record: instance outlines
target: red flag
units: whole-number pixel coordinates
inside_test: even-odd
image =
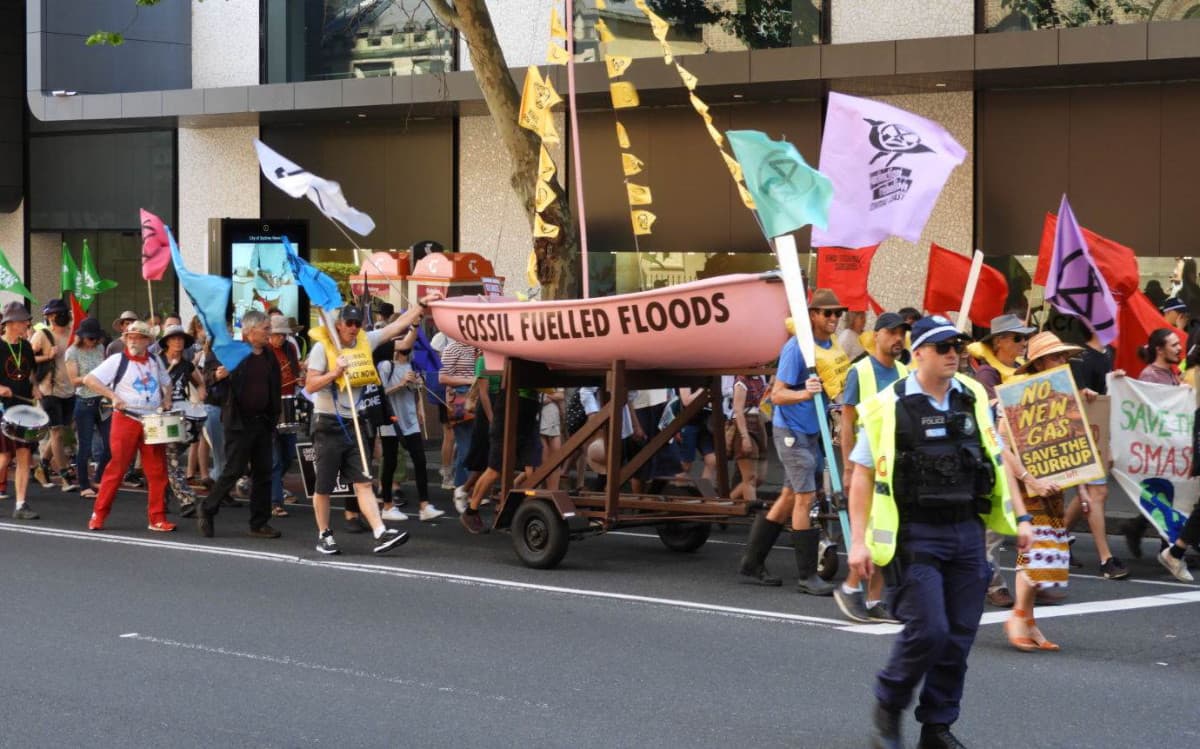
[[[71,333],[69,337],[68,345],[74,342],[76,337],[76,332],[84,318],[87,316],[76,296],[73,292],[67,292],[63,295],[68,299],[71,310],[72,321],[71,326]]]
[[[1115,350],[1114,369],[1124,369],[1128,377],[1137,377],[1146,365],[1139,357],[1137,352],[1139,347],[1147,343],[1151,333],[1157,328],[1170,328],[1176,332],[1181,343],[1186,345],[1187,336],[1180,330],[1169,325],[1158,309],[1144,293],[1136,289],[1118,305],[1118,336],[1114,343]]]
[[[1132,249],[1080,226],[1092,259],[1114,296],[1119,301],[1139,289],[1139,269],[1135,254]],[[1044,287],[1048,279],[1057,227],[1057,216],[1047,212],[1043,227],[1038,259],[1033,282]]]
[[[868,283],[871,263],[878,245],[857,249],[835,247],[818,247],[817,278],[820,287],[832,289],[839,301],[851,311],[867,311],[869,301]]]
[[[928,274],[923,305],[927,313],[944,315],[950,311],[960,310],[971,266],[971,258],[931,243]],[[986,265],[982,265],[969,315],[971,322],[982,327],[989,327],[992,319],[1003,314],[1009,293],[1007,281],[1001,272]]]
[[[142,275],[146,281],[160,280],[171,261],[171,253],[169,244],[162,220],[154,214],[142,209],[140,210],[143,244],[142,252],[143,268]]]

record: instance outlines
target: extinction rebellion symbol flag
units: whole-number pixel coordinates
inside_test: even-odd
[[[1045,287],[1045,297],[1059,312],[1081,318],[1094,330],[1102,343],[1108,346],[1116,337],[1116,304],[1104,276],[1098,272],[1082,232],[1064,194],[1059,209],[1055,240]]]
[[[833,181],[834,193],[827,230],[813,229],[813,246],[863,247],[878,244],[893,235],[916,243],[950,172],[964,160],[967,151],[941,126],[932,121],[878,101],[831,93],[822,142],[819,169]]]

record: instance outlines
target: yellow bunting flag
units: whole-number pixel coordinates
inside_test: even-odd
[[[570,58],[566,50],[554,42],[550,42],[548,46],[547,55],[546,59],[549,63],[559,65],[564,65],[568,63]]]
[[[553,118],[548,111],[543,121],[540,134],[543,142],[553,145],[557,145],[562,142],[557,131]]]
[[[644,205],[649,205],[653,202],[650,187],[627,182],[626,184],[628,197],[628,201],[631,206]]]
[[[621,153],[623,172],[625,176],[632,176],[641,172],[644,165],[642,161],[632,154],[628,153]]]
[[[543,221],[540,215],[534,215],[534,237],[556,238],[560,232],[560,227]]]
[[[665,65],[670,65],[674,63],[674,59],[671,47],[669,43],[663,41],[661,44],[664,61]]]
[[[542,212],[554,202],[556,196],[554,191],[548,183],[540,181],[536,184],[535,195],[535,208],[538,213]]]
[[[724,137],[722,133],[716,129],[710,121],[706,123],[706,128],[711,138],[718,148],[722,148],[724,144]]]
[[[643,12],[649,20],[651,25],[653,35],[661,42],[666,42],[666,36],[670,27],[669,23],[647,8]]]
[[[698,79],[681,65],[677,63],[675,66],[678,73],[686,88],[690,91],[694,91],[698,83]]]
[[[646,0],[634,0],[634,5],[640,10],[645,13],[650,11],[649,7],[645,1]]]
[[[620,109],[636,107],[639,103],[639,99],[637,90],[633,84],[628,82],[618,82],[610,84],[610,91],[612,102],[614,109]]]
[[[756,206],[752,196],[751,195],[748,190],[742,182],[738,182],[737,187],[743,204],[750,210],[755,210]]]
[[[537,274],[537,257],[535,251],[531,251],[527,262],[526,275],[527,285],[531,288],[541,285]]]
[[[596,10],[605,10],[607,7],[605,0],[595,0],[595,6]]]
[[[611,80],[617,78],[623,75],[628,69],[632,63],[632,57],[628,56],[610,55],[605,55],[604,58],[608,76]]]
[[[595,27],[600,43],[610,43],[615,41],[615,37],[608,28],[606,23],[602,20],[597,20],[595,23]]]
[[[550,116],[550,109],[562,100],[548,80],[543,80],[536,66],[529,66],[523,87],[518,120],[521,126],[538,133],[548,140],[545,134],[547,127],[553,132],[553,126]]]
[[[622,123],[618,121],[615,123],[618,142],[621,149],[629,149],[631,145],[628,135]]]
[[[543,145],[540,148],[538,168],[538,180],[548,182],[552,180],[556,172],[556,167],[549,153]]]
[[[550,31],[551,37],[566,40],[567,38],[567,32],[560,18],[556,5],[552,10],[550,26]]]
[[[655,214],[645,210],[632,210],[631,215],[633,230],[635,235],[647,235],[651,233],[651,228],[656,219]]]
[[[693,93],[694,94],[689,94],[689,98],[692,105],[696,112],[704,115],[708,113],[709,109],[708,105],[706,103]]]
[[[720,152],[735,182],[739,182],[743,180],[743,172],[739,162],[722,149]]]

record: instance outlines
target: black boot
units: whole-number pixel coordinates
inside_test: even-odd
[[[966,749],[966,745],[957,739],[950,731],[949,724],[923,724],[917,749]]]
[[[768,586],[782,586],[782,579],[770,575],[765,565],[765,560],[782,529],[782,525],[768,520],[765,514],[759,514],[755,518],[748,536],[746,551],[741,560],[739,572],[742,582]]]
[[[793,531],[793,541],[799,574],[799,579],[797,583],[797,591],[806,594],[820,596],[831,596],[834,586],[821,579],[817,574],[820,533],[818,528],[798,531]]]
[[[873,713],[873,727],[871,739],[871,749],[901,749],[902,745],[901,736],[901,712],[887,709],[883,704],[877,702]]]

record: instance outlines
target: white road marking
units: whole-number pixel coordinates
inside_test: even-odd
[[[474,700],[485,700],[508,704],[517,704],[541,710],[550,710],[552,706],[543,702],[536,702],[514,697],[480,692],[476,690],[384,675],[353,668],[331,666],[303,661],[286,656],[274,656],[266,654],[245,652],[195,643],[190,643],[136,633],[119,635],[122,639],[258,662],[287,666],[320,672],[373,680],[401,686],[449,694]]]

